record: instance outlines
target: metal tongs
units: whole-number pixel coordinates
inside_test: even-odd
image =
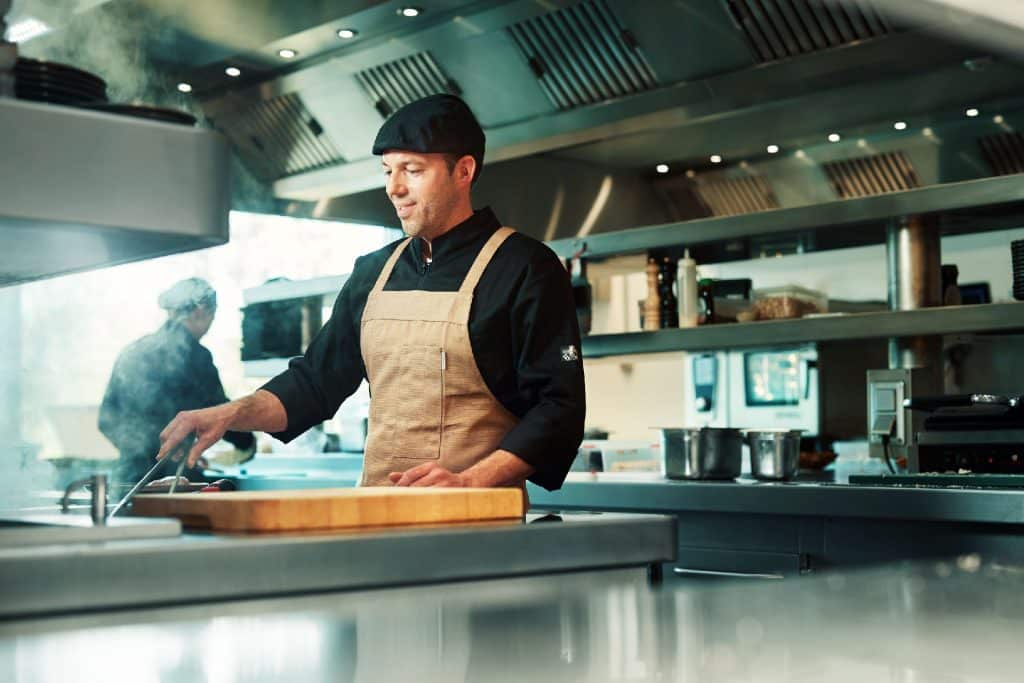
[[[179,479],[187,461],[189,452],[195,441],[195,434],[189,434],[175,448],[162,459],[157,461],[146,473],[111,510],[107,517],[113,517],[146,485],[150,482],[155,474],[166,462],[177,461],[178,463],[168,494],[174,494]]]

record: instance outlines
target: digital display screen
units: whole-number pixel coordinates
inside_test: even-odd
[[[705,355],[694,358],[694,383],[698,386],[705,386],[714,384],[715,380],[715,370],[716,362],[714,356]]]
[[[745,400],[748,407],[765,406],[798,406],[801,396],[801,366],[799,353],[792,351],[754,352],[744,354]]]
[[[876,412],[895,412],[896,408],[896,391],[893,389],[875,389],[875,408]]]

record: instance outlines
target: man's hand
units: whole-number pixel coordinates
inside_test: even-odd
[[[229,403],[205,409],[180,412],[164,429],[160,435],[161,447],[156,459],[162,459],[170,453],[189,435],[195,434],[196,440],[188,455],[188,467],[194,467],[199,460],[203,452],[223,437],[230,427],[235,414],[233,404]]]
[[[404,472],[393,472],[389,474],[390,481],[397,486],[428,487],[466,487],[471,485],[467,478],[462,474],[454,473],[442,467],[435,462],[429,462],[414,467]]]

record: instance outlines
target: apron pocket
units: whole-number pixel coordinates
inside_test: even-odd
[[[439,459],[441,450],[443,395],[443,377],[441,351],[440,347],[424,346],[403,346],[371,356],[373,365],[371,387],[372,396],[369,417],[369,435],[366,452],[389,459]]]

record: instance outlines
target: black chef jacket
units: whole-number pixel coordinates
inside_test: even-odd
[[[228,402],[210,352],[180,323],[168,320],[159,330],[132,343],[122,351],[115,363],[99,413],[99,429],[120,451],[121,457],[115,469],[115,479],[122,483],[135,483],[152,467],[160,447],[159,434],[179,411],[204,408]],[[251,448],[255,440],[250,432],[229,432],[223,437],[241,449]],[[191,470],[185,473],[190,479],[201,478],[200,470]],[[168,464],[166,474],[173,474],[173,467]]]
[[[552,491],[562,485],[582,438],[585,410],[584,382],[580,350],[580,336],[569,278],[559,258],[541,242],[516,232],[498,249],[475,290],[468,328],[474,356],[486,385],[502,405],[521,420],[498,445],[529,463],[536,471],[530,480]],[[262,387],[279,397],[288,415],[288,429],[274,436],[286,442],[331,416],[366,376],[360,345],[361,320],[367,297],[398,241],[360,258],[336,300],[330,320],[310,344],[304,356],[293,359],[288,369]],[[390,291],[457,291],[482,247],[501,225],[490,208],[480,210],[460,225],[432,241],[432,261],[428,264],[422,257],[423,241],[414,238],[398,261],[384,289]]]

